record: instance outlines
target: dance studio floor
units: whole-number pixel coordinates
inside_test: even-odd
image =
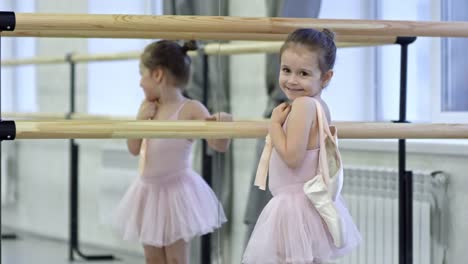
[[[120,260],[114,261],[85,261],[76,255],[74,262],[68,261],[68,244],[62,241],[46,239],[26,234],[18,234],[18,239],[2,239],[1,244],[1,264],[52,264],[75,263],[82,263],[117,264],[144,263],[144,256],[135,255],[131,255],[127,253],[115,251],[110,251],[107,249],[99,249],[95,247],[91,248],[87,247],[83,247],[82,252],[88,255],[101,254],[112,254]]]

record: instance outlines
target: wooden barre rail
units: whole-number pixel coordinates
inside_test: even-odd
[[[201,121],[140,121],[118,120],[57,120],[53,121],[16,121],[16,139],[55,139],[78,138],[149,138],[153,137],[166,138],[251,138],[264,137],[268,129],[268,121],[209,122]],[[468,124],[428,124],[384,123],[336,122],[340,138],[464,138],[468,138]]]
[[[278,53],[283,42],[245,42],[243,43],[210,43],[202,47],[201,48],[206,55],[232,55],[241,54],[264,53]],[[75,62],[107,61],[120,60],[130,60],[137,59],[141,56],[141,51],[129,51],[131,52],[126,52],[102,54],[71,54],[69,60]],[[0,65],[9,66],[36,64],[55,64],[68,62],[64,55],[61,57],[56,56],[52,57],[43,57],[29,58],[10,60],[3,60]],[[338,42],[337,46],[342,48],[347,47],[352,47],[371,46],[389,44],[395,43],[396,39],[395,37],[390,38],[386,37],[385,39],[381,38],[379,43],[371,41],[362,43],[358,42]],[[197,51],[189,51],[189,56],[197,56]],[[365,40],[364,38],[359,40]]]
[[[162,16],[140,15],[125,15],[119,14],[109,15],[87,14],[58,14],[36,13],[16,13],[16,30],[21,31],[61,30],[82,31],[92,31],[115,32],[117,36],[120,31],[137,30],[141,32],[149,31],[154,32],[198,32],[227,33],[234,37],[236,33],[265,34],[286,34],[298,28],[311,28],[322,29],[326,27],[341,35],[364,35],[387,36],[421,36],[444,37],[468,37],[468,22],[395,21],[387,20],[323,19],[303,18],[263,17],[204,16]]]
[[[2,118],[10,119],[31,120],[62,120],[67,118],[67,114],[63,113],[53,112],[2,112],[1,114]],[[135,120],[135,116],[123,116],[107,115],[103,115],[84,113],[75,113],[70,114],[70,119],[75,120],[85,119],[90,120]]]
[[[0,35],[11,37],[42,37],[65,38],[105,38],[144,39],[158,39],[179,40],[183,39],[188,40],[235,40],[258,41],[283,41],[287,38],[287,34],[280,34],[266,33],[262,34],[244,33],[238,33],[234,34],[226,33],[221,33],[203,32],[199,33],[195,32],[164,32],[142,31],[135,30],[121,31],[84,31],[62,30],[16,30],[14,31],[6,31],[0,32]],[[355,35],[344,35],[336,34],[336,41],[341,42],[383,43],[394,43],[396,38],[395,35],[387,36]]]

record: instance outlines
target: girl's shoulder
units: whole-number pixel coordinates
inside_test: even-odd
[[[202,103],[197,100],[192,99],[188,99],[188,100],[185,105],[184,110],[186,110],[188,112],[194,112],[205,111],[206,109],[206,108]]]
[[[330,112],[328,106],[324,100],[323,102],[323,100],[305,96],[303,96],[295,99],[292,104],[292,109],[294,109],[297,111],[303,112],[315,116],[315,114],[317,110],[317,103],[320,104],[329,122],[331,121]]]
[[[295,99],[292,103],[292,108],[296,110],[311,112],[310,111],[316,112],[316,103],[318,100],[311,97],[303,96]]]
[[[204,109],[204,106],[200,101],[193,99],[187,99],[186,105],[187,107],[196,108],[203,107]]]
[[[185,104],[183,108],[180,113],[181,119],[191,120],[192,119],[200,119],[205,116],[206,116],[207,109],[206,108],[202,103],[197,100],[190,99],[186,99],[188,100]]]

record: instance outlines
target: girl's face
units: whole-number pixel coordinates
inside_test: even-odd
[[[288,98],[288,99],[293,100],[298,97],[305,96],[313,97],[321,94],[322,88],[326,86],[327,82],[331,79],[332,71],[330,71],[322,77],[322,73],[319,67],[319,61],[317,52],[312,51],[301,45],[293,45],[284,50],[281,56],[281,61],[279,79],[279,85]]]
[[[156,70],[152,71],[140,64],[140,75],[141,77],[140,82],[140,86],[142,87],[145,97],[148,101],[153,101],[157,100],[160,96],[160,92],[158,87],[156,78],[155,73]]]

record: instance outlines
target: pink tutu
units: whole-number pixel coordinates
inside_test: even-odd
[[[226,220],[222,207],[213,191],[197,173],[190,169],[185,169],[163,178],[138,177],[124,196],[116,212],[114,225],[122,234],[124,239],[158,247],[167,246],[181,239],[188,241],[194,237],[208,233],[221,226]]]
[[[341,197],[336,202],[344,221],[346,228],[346,246],[342,248],[335,247],[329,234],[317,211],[302,191],[302,184],[286,186],[285,190],[276,194],[270,201],[263,210],[258,220],[244,254],[242,263],[251,264],[281,264],[285,263],[304,264],[321,263],[318,261],[326,261],[347,254],[360,243],[361,237],[348,212]]]

